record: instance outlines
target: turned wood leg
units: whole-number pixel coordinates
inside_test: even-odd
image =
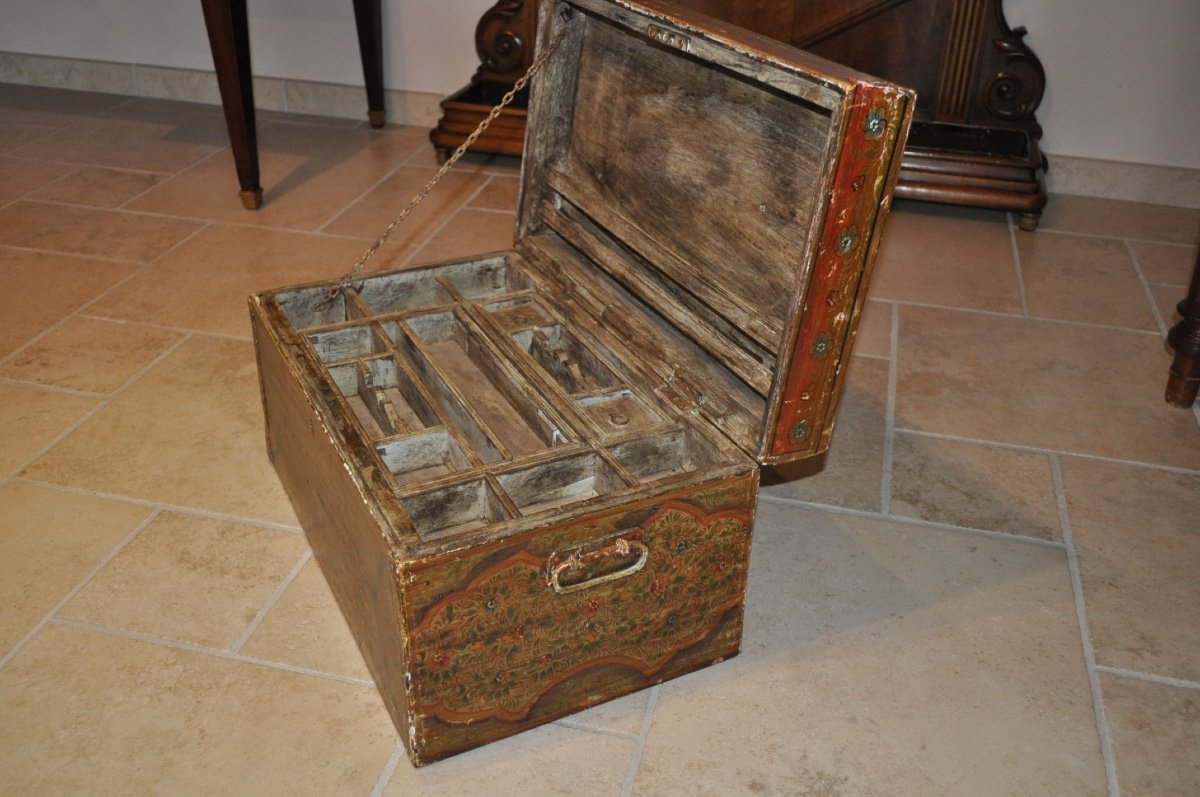
[[[1037,211],[1034,212],[1023,212],[1019,215],[1018,222],[1018,228],[1023,231],[1031,232],[1036,230],[1039,224],[1041,212]]]
[[[354,0],[353,4],[368,103],[368,117],[371,126],[375,128],[383,127],[386,117],[383,82],[381,0]]]
[[[1182,407],[1190,407],[1195,400],[1200,389],[1200,252],[1198,252],[1187,296],[1177,307],[1183,319],[1168,332],[1168,342],[1175,353],[1171,367],[1165,396],[1168,403]]]
[[[248,209],[256,209],[262,205],[262,188],[260,182],[252,85],[246,0],[201,0],[238,178],[243,205]]]

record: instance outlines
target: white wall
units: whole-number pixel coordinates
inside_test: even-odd
[[[1052,154],[1200,169],[1200,104],[1194,86],[1200,78],[1200,0],[1004,0],[1009,23],[1029,28],[1028,41],[1046,66],[1048,91],[1038,115],[1045,129],[1044,147]],[[187,0],[0,0],[0,51],[211,70],[199,1]],[[345,84],[362,84],[350,0],[249,0],[254,71],[258,75]],[[447,94],[463,85],[478,64],[472,40],[475,22],[494,0],[384,0],[385,78],[388,88]]]
[[[189,0],[0,0],[0,51],[205,70],[213,69],[199,1]],[[363,84],[351,0],[248,0],[253,70],[256,75],[345,84]],[[385,85],[389,88],[447,94],[464,85],[479,63],[474,48],[474,24],[494,0],[384,0]]]
[[[1011,26],[1023,25],[1030,30],[1026,40],[1042,61],[1047,74],[1047,93],[1037,115],[1044,128],[1044,147],[1052,154],[1200,169],[1200,99],[1195,86],[1200,79],[1200,0],[1005,0],[1006,15]]]

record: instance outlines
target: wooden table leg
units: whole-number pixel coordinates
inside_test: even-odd
[[[262,203],[252,84],[246,0],[201,0],[237,173],[243,205],[248,209],[258,209]]]
[[[383,85],[381,0],[353,0],[358,39],[368,101],[368,118],[372,127],[379,128],[384,126],[386,116]]]
[[[1195,400],[1200,389],[1200,252],[1198,252],[1187,297],[1179,303],[1178,310],[1183,319],[1168,332],[1168,342],[1175,354],[1170,370],[1166,393],[1167,403],[1182,407],[1190,407]]]

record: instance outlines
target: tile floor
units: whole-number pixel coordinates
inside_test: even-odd
[[[435,167],[423,129],[375,130],[268,113],[260,120],[266,207],[243,212],[217,108],[0,85],[0,794],[637,795],[1195,795],[1200,790],[1200,432],[1196,411],[1170,409],[1160,400],[1168,358],[1161,341],[1189,272],[1200,212],[1057,195],[1036,234],[1019,233],[1004,213],[901,204],[891,220],[832,450],[825,461],[772,474],[760,500],[743,655],[722,665],[419,771],[411,769],[267,461],[244,299],[251,290],[340,275]],[[510,240],[518,177],[514,163],[473,159],[453,173],[381,255],[380,268],[504,248]]]

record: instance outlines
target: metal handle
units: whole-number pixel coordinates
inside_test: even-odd
[[[550,558],[550,585],[557,594],[567,594],[631,575],[641,570],[646,564],[650,549],[641,541],[618,538],[611,544],[590,552],[581,554],[578,549],[563,561],[554,564],[557,554]],[[631,552],[637,552],[637,560],[624,567],[592,577],[576,583],[563,585],[560,580],[562,576],[582,569],[596,562],[614,556],[622,560],[627,559]]]

